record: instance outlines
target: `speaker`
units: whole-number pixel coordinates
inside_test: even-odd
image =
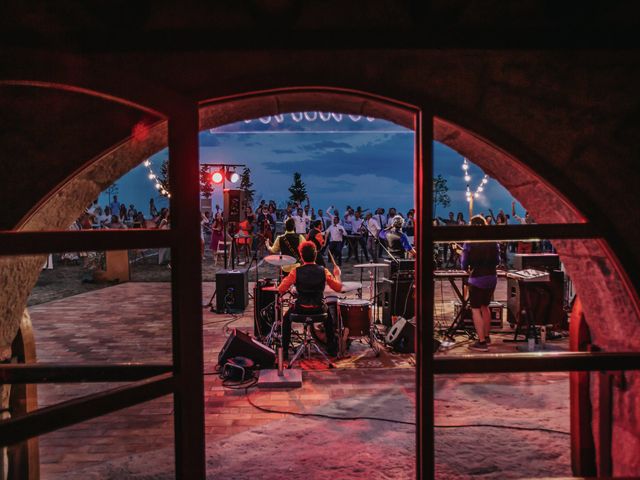
[[[269,286],[273,286],[275,282],[271,279],[260,279],[254,289],[254,335],[257,337],[266,337],[270,331],[272,323],[275,319],[275,301],[277,297],[277,292],[273,291],[264,291],[263,288]]]
[[[237,224],[241,222],[245,219],[245,210],[243,206],[245,202],[244,197],[245,193],[243,190],[235,189],[225,189],[223,193],[224,208],[223,212],[224,220],[225,222]]]
[[[249,335],[234,328],[231,335],[227,339],[219,354],[218,361],[218,365],[222,367],[226,363],[228,359],[239,356],[249,358],[258,365],[262,367],[268,367],[275,363],[276,356],[275,351],[259,342]]]
[[[507,314],[509,323],[519,323],[521,311],[524,306],[523,295],[528,295],[531,312],[535,325],[552,325],[557,328],[561,328],[564,323],[565,312],[564,307],[564,272],[557,270],[549,271],[550,282],[520,282],[515,279],[507,278]]]
[[[401,316],[389,330],[385,338],[386,343],[391,346],[395,351],[403,353],[414,353],[415,349],[415,325]]]
[[[401,277],[391,280],[385,278],[378,282],[378,297],[377,304],[382,307],[382,323],[390,328],[391,325],[391,316],[400,316],[412,319],[415,315],[415,300],[413,287],[414,282],[412,277]]]
[[[248,304],[248,274],[246,270],[221,270],[216,273],[216,308],[218,313],[222,313],[226,311],[244,311]]]
[[[560,265],[559,254],[541,253],[539,254],[515,254],[513,261],[514,269],[519,270],[533,269],[550,271],[552,270],[560,270]]]
[[[503,304],[501,303],[492,301],[489,305],[490,315],[490,329],[501,330],[503,327]],[[463,314],[463,321],[465,326],[470,327],[474,327],[471,309],[467,303],[467,308]],[[454,305],[454,315],[456,317],[461,307],[461,302],[456,302]]]

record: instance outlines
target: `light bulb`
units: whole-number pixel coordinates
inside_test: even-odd
[[[469,175],[465,175],[464,178],[465,181],[469,182],[471,180],[471,176]]]
[[[482,192],[483,191],[483,187],[481,186],[479,186],[477,190],[478,192]]]

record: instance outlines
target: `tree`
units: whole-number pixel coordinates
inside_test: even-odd
[[[210,181],[210,174],[209,167],[202,165],[200,171],[200,190],[202,197],[207,199],[211,198],[214,189]]]
[[[117,183],[114,183],[105,189],[105,193],[108,195],[109,199],[109,205],[112,201],[112,196],[117,195],[118,193],[118,188]]]
[[[433,215],[435,219],[436,215],[436,209],[437,205],[441,205],[445,208],[449,206],[451,202],[448,193],[447,179],[446,179],[440,174],[433,179]]]
[[[290,198],[293,202],[297,202],[299,204],[306,200],[308,194],[304,183],[301,179],[301,175],[298,171],[293,174],[293,181],[292,185],[288,189],[290,193]]]
[[[252,189],[253,184],[251,181],[251,171],[249,167],[245,167],[241,173],[240,188],[242,190],[245,192],[245,199],[246,205],[253,205],[253,201],[255,192],[255,189]]]
[[[167,197],[170,191],[169,170],[169,160],[165,159],[161,166],[161,170],[160,174],[157,178],[158,183],[163,187],[157,192],[162,196]],[[165,193],[162,193],[162,189]]]

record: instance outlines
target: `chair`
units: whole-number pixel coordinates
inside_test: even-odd
[[[224,256],[224,248],[225,242],[221,240],[218,243],[216,251],[213,252],[214,264],[214,266],[218,266],[217,265],[218,256],[220,255]],[[227,255],[231,256],[231,242],[226,242],[227,248]]]
[[[303,324],[303,342],[298,348],[290,363],[288,368],[292,368],[294,364],[302,355],[306,350],[308,359],[310,356],[312,346],[324,359],[330,368],[334,368],[334,365],[323,350],[319,346],[312,336],[310,330],[314,324],[323,322],[328,318],[328,313],[324,313],[311,315],[307,314],[302,314],[290,313],[290,322]]]

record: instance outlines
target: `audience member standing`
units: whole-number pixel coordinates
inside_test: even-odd
[[[333,219],[333,224],[326,230],[325,237],[329,242],[329,249],[335,260],[338,265],[342,265],[342,250],[344,242],[344,239],[347,233],[343,226],[339,224],[340,220],[337,215]]]

